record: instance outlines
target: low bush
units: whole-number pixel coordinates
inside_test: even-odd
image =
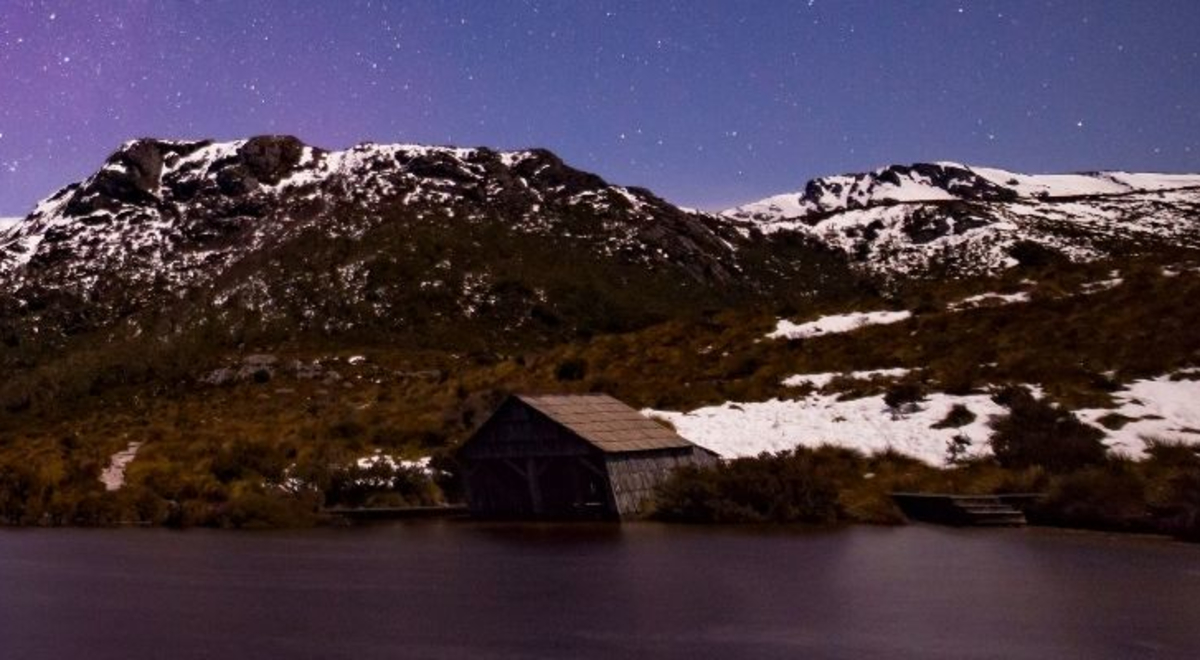
[[[1070,412],[1060,409],[1045,400],[1034,397],[1029,390],[1021,387],[1009,387],[994,395],[994,401],[1009,408],[1009,414],[993,420],[990,425],[993,430],[991,445],[997,461],[1005,467],[1017,469],[1039,466],[1054,472],[1066,472],[1104,463],[1107,449],[1101,440],[1104,436],[1100,430],[1082,423]]]
[[[891,452],[866,456],[855,450],[830,446],[819,446],[737,459],[710,467],[681,469],[657,489],[654,516],[662,520],[683,522],[828,524],[843,522],[863,522],[879,524],[896,524],[904,521],[889,494],[903,483],[928,481],[938,470],[912,458]]]
[[[968,425],[975,421],[977,415],[962,403],[955,403],[948,412],[945,418],[934,424],[932,428],[938,429],[953,428],[960,428]]]
[[[690,467],[679,470],[658,489],[656,516],[664,520],[686,522],[753,523],[833,523],[842,517],[838,502],[838,484],[823,468],[822,462],[815,459],[812,451],[800,448],[794,450],[739,459],[711,467]]]
[[[1141,532],[1154,531],[1155,527],[1146,504],[1146,483],[1134,464],[1122,461],[1114,461],[1104,466],[1092,466],[1067,474],[1058,475],[1051,480],[1049,491],[1045,499],[1032,507],[1028,513],[1033,522],[1057,526]]]

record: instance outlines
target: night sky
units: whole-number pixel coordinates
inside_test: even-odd
[[[1030,171],[1114,169],[1200,172],[1200,2],[1109,1],[814,1],[544,2],[226,1],[0,0],[0,215],[23,215],[39,199],[90,173],[124,140],[140,136],[230,139],[265,133],[287,133],[324,148],[343,148],[362,141],[552,148],[572,164],[622,184],[647,186],[676,203],[715,209],[798,188],[809,178],[903,162],[950,160]]]

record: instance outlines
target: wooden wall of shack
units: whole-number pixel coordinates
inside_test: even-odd
[[[710,464],[717,460],[715,456],[697,447],[685,447],[605,455],[605,461],[618,516],[627,517],[643,513],[643,507],[652,497],[657,486],[668,478],[673,471],[684,466]]]
[[[603,453],[560,425],[530,409],[514,399],[510,399],[481,427],[459,453],[463,463],[469,505],[473,515],[488,517],[611,517],[616,515],[613,501],[607,495],[610,490]]]

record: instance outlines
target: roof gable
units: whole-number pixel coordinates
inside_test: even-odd
[[[690,447],[695,446],[666,427],[648,418],[629,406],[608,395],[598,394],[581,395],[516,395],[515,398],[571,431],[585,441],[606,453],[614,453]]]

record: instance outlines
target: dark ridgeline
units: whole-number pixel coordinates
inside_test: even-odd
[[[471,514],[483,517],[589,518],[619,519],[639,514],[656,486],[679,466],[713,463],[716,456],[608,395],[510,396],[460,449]]]

